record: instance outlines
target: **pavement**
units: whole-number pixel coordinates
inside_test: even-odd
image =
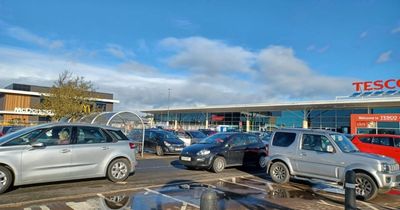
[[[105,179],[97,179],[45,184],[21,187],[0,196],[0,209],[8,209],[12,210],[19,209],[30,210],[43,209],[48,210],[77,209],[162,209],[200,209],[200,197],[205,190],[212,190],[216,192],[218,197],[218,205],[220,209],[343,209],[344,200],[343,191],[340,187],[328,185],[321,183],[311,183],[294,180],[288,184],[280,185],[275,184],[262,171],[240,168],[229,168],[218,174],[200,170],[187,170],[176,161],[175,156],[140,160],[137,172],[124,183],[114,184]],[[400,209],[400,195],[392,194],[379,195],[373,202],[356,201],[359,209]]]

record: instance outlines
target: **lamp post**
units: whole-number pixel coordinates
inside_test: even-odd
[[[170,107],[170,93],[171,89],[169,87],[168,89],[168,102],[167,117],[167,126],[169,129],[169,123],[170,119],[169,115],[170,115],[169,111]]]

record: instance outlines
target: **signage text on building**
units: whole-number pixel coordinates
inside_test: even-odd
[[[372,81],[358,82],[354,82],[352,83],[355,88],[356,92],[365,91],[383,90],[386,89],[391,90],[395,89],[400,88],[400,79],[390,79],[386,80],[380,80]]]
[[[36,109],[30,108],[25,108],[15,107],[14,110],[15,113],[31,115],[49,116],[51,116],[55,114],[49,110]]]

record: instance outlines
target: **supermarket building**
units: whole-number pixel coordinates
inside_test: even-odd
[[[39,86],[14,83],[4,88],[0,88],[0,125],[19,124],[27,125],[32,124],[36,124],[50,121],[50,116],[53,114],[49,111],[36,109],[43,99],[43,96],[49,92],[50,87]],[[120,102],[113,99],[113,94],[108,93],[94,92],[95,98],[92,99],[94,103],[89,107],[84,107],[85,110],[89,112],[94,109],[102,111],[113,111],[113,105]]]
[[[303,101],[276,103],[268,103],[193,107],[143,110],[143,112],[153,114],[155,123],[177,129],[181,127],[185,129],[209,128],[222,131],[226,130],[257,131],[271,130],[281,127],[298,127],[320,129],[327,129],[344,133],[379,133],[400,134],[400,79],[391,79],[387,80],[381,80],[361,82],[353,82],[355,92],[349,96],[337,97],[333,100]]]

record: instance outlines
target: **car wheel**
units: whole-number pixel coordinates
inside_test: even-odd
[[[266,168],[266,156],[264,155],[260,155],[257,166],[258,166],[259,169],[265,170]]]
[[[12,181],[12,176],[11,171],[7,168],[3,166],[0,166],[0,193],[2,193],[6,191],[11,186],[13,179]]]
[[[369,175],[362,173],[356,173],[356,177],[355,181],[356,185],[356,196],[361,199],[366,201],[374,199],[377,196],[378,192],[378,188],[374,181],[373,180]]]
[[[119,158],[120,159],[113,160],[109,165],[107,171],[107,175],[108,179],[114,182],[120,182],[125,180],[128,178],[130,171],[130,165],[128,160],[127,159]]]
[[[164,152],[161,146],[156,146],[156,155],[159,156],[163,156],[164,154]]]
[[[277,162],[273,163],[270,169],[269,174],[274,182],[282,184],[288,182],[290,178],[290,173],[287,167],[284,163],[280,162]]]
[[[222,157],[216,157],[214,160],[211,168],[213,172],[218,173],[222,172],[224,170],[226,163],[224,158]]]

